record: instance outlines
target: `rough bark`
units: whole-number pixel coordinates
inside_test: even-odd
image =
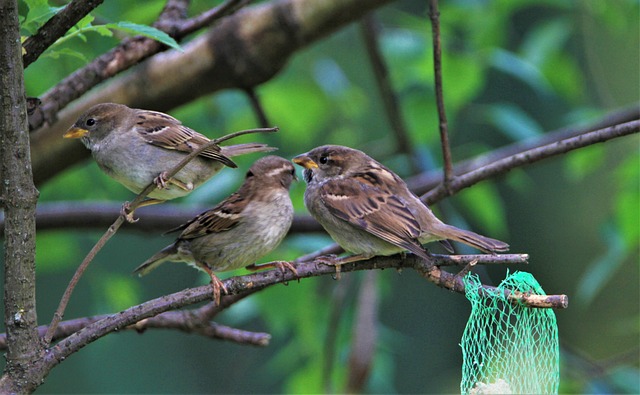
[[[35,212],[38,193],[33,184],[30,156],[29,140],[18,17],[17,1],[2,1],[0,5],[0,108],[2,115],[0,119],[0,162],[2,178],[0,185],[0,195],[5,214],[4,249],[4,284],[5,322],[9,346],[6,356],[7,362],[5,374],[0,381],[0,392],[5,393],[28,392],[38,384],[29,373],[31,366],[42,357],[43,350],[38,337],[35,292]]]

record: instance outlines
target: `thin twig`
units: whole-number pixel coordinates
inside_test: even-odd
[[[527,164],[531,164],[543,159],[562,154],[573,150],[620,137],[640,132],[640,119],[607,128],[598,130],[574,137],[566,139],[519,153],[458,176],[449,184],[448,188],[443,185],[438,186],[422,196],[421,200],[428,204],[442,199],[452,193],[471,186],[480,181],[505,173],[514,168]]]
[[[104,229],[113,223],[113,219],[119,215],[123,204],[112,202],[95,202],[63,201],[61,202],[45,202],[38,205],[36,213],[36,225],[38,231],[67,229],[78,231],[85,229]],[[144,220],[131,227],[125,227],[128,231],[152,233],[162,232],[180,225],[211,207],[210,206],[200,205],[195,206],[172,203],[166,203],[161,205],[153,205],[140,208],[136,211],[144,216]],[[290,231],[297,234],[306,233],[318,233],[324,230],[309,214],[300,214],[295,216]],[[0,235],[4,228],[4,219],[3,214],[0,210]]]
[[[55,312],[51,323],[43,340],[46,348],[50,345],[52,339],[58,324],[62,319],[72,293],[77,283],[91,262],[97,254],[122,225],[125,221],[125,217],[122,212],[116,220],[107,230],[90,251],[75,272],[61,299],[58,307]],[[166,178],[169,179],[176,175],[186,164],[206,150],[218,144],[231,138],[250,133],[269,132],[274,132],[278,130],[277,128],[271,128],[267,129],[261,128],[236,132],[210,141],[187,155],[174,167],[167,172]],[[140,205],[147,195],[157,188],[156,183],[152,182],[129,204],[132,213]]]
[[[337,347],[339,336],[340,323],[345,313],[348,309],[348,304],[351,298],[347,299],[348,290],[353,287],[353,278],[345,278],[338,282],[332,291],[329,302],[331,306],[328,319],[326,321],[326,329],[323,344],[323,360],[321,368],[321,380],[323,387],[325,393],[336,393],[335,389],[333,385],[332,374],[335,370],[335,366],[337,362],[336,356],[339,352]]]
[[[377,271],[368,271],[364,276],[359,290],[355,320],[352,328],[351,347],[348,366],[348,378],[346,387],[344,392],[352,394],[362,393],[366,384],[374,362],[375,352],[379,328],[378,321],[379,299],[378,297],[379,293],[376,286],[376,280],[379,274]]]
[[[564,309],[568,307],[568,297],[565,295],[536,295],[510,291],[511,290],[503,290],[510,301],[517,302],[525,306],[535,308],[549,308]],[[430,268],[424,266],[418,265],[414,267],[418,273],[426,279],[441,287],[460,293],[464,294],[465,288],[462,276],[455,275],[441,270],[435,266]],[[497,288],[492,286],[482,285],[481,291],[496,293]]]
[[[244,90],[249,100],[254,113],[256,116],[258,123],[261,127],[265,127],[270,124],[263,106],[262,105],[259,98],[256,93],[254,88],[246,88]]]
[[[485,154],[456,163],[454,167],[455,176],[474,170],[510,156],[535,148],[541,147],[569,138],[578,136],[593,131],[640,119],[640,104],[636,104],[628,108],[611,112],[588,124],[577,127],[572,126],[546,132],[538,137],[525,141],[521,141],[499,148],[494,149]],[[422,195],[438,185],[441,181],[442,170],[438,169],[416,175],[405,180],[412,191],[418,195]],[[426,202],[430,204],[435,202]]]
[[[201,325],[206,325],[219,313],[234,304],[258,291],[259,290],[255,290],[227,297],[222,300],[220,305],[211,302],[197,309],[185,311],[170,311],[142,320],[119,331],[126,330],[134,330],[142,332],[148,329],[170,329],[164,326],[167,323],[171,323],[171,329],[177,329],[188,333],[192,333],[194,327]],[[106,318],[110,316],[109,314],[100,315],[73,319],[60,322],[55,331],[52,341],[57,341],[67,337],[89,325]],[[6,333],[0,334],[0,350],[6,350],[7,346],[7,342]],[[37,328],[39,337],[44,337],[49,327],[46,325],[42,325]],[[182,321],[180,325],[175,323]]]
[[[410,138],[406,128],[398,102],[397,96],[394,91],[391,83],[387,66],[378,44],[378,29],[377,22],[373,14],[370,14],[361,21],[361,29],[365,44],[366,49],[372,68],[374,74],[377,87],[380,94],[388,121],[391,129],[394,133],[398,151],[407,155],[415,173],[419,168],[414,155]]]
[[[448,126],[443,95],[442,73],[441,54],[441,45],[438,4],[438,0],[430,0],[429,5],[429,13],[432,25],[433,45],[434,73],[436,101],[438,112],[440,136],[443,155],[444,169],[444,174],[443,185],[446,191],[454,177],[452,159],[449,142],[448,133]]]
[[[186,21],[182,24],[180,34],[184,36],[193,32],[205,26],[209,25],[227,15],[233,14],[234,13],[241,8],[251,3],[251,0],[228,0],[220,5],[202,13],[201,14]]]

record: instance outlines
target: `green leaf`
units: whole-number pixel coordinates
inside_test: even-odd
[[[621,164],[615,171],[615,177],[619,190],[616,196],[614,209],[615,213],[616,224],[622,236],[627,251],[637,250],[640,240],[640,172],[640,157],[637,153]]]
[[[91,30],[101,35],[102,36],[109,37],[113,36],[113,32],[107,27],[104,25],[100,25],[96,26],[93,26]]]
[[[76,29],[81,30],[88,27],[91,27],[93,22],[95,18],[90,14],[88,14],[77,23],[74,27]]]
[[[137,24],[130,22],[120,22],[116,23],[113,23],[102,25],[110,29],[122,31],[135,35],[141,35],[153,39],[179,51],[183,51],[179,44],[171,37],[167,34],[153,27],[144,25]]]
[[[37,237],[36,249],[37,265],[38,275],[42,275],[66,271],[73,267],[77,266],[79,262],[75,260],[82,252],[77,239],[71,234],[64,232],[44,232]]]
[[[489,123],[502,132],[506,136],[515,141],[519,141],[537,137],[541,135],[544,131],[542,127],[531,117],[519,107],[510,103],[502,103],[488,106],[486,110],[486,116]]]
[[[61,49],[51,50],[44,53],[42,57],[48,57],[54,59],[58,59],[62,56],[67,56],[74,57],[87,64],[88,60],[84,55],[84,54],[78,51],[74,50],[70,48],[63,48]]]
[[[542,24],[538,26],[529,33],[525,39],[521,47],[521,51],[522,57],[533,64],[540,66],[544,64],[547,60],[560,54],[571,33],[571,22],[563,17]]]
[[[26,5],[28,6],[29,10],[21,27],[23,30],[30,34],[34,34],[49,18],[65,7],[52,7],[49,5],[47,0],[25,0]]]
[[[140,299],[140,286],[136,279],[131,276],[119,274],[106,273],[102,273],[99,278],[92,279],[99,285],[98,289],[102,289],[101,295],[102,301],[107,304],[109,311],[116,311],[124,309],[136,304]]]
[[[624,245],[622,237],[617,229],[609,223],[603,229],[605,245],[607,246],[607,250],[602,256],[598,257],[587,267],[577,285],[576,296],[580,305],[584,306],[588,306],[604,287],[615,275],[623,264],[626,257]]]
[[[549,84],[539,69],[529,61],[512,52],[501,49],[495,49],[492,54],[491,58],[491,62],[494,67],[520,80],[532,88],[540,93],[546,93],[550,90]]]
[[[572,154],[567,156],[566,161],[566,166],[568,174],[573,180],[581,180],[591,174],[603,164],[605,159],[605,147],[602,145],[594,145],[573,152]]]
[[[584,76],[575,58],[570,57],[563,53],[548,59],[542,69],[545,76],[556,93],[563,96],[568,100],[576,101],[577,102],[583,100],[585,93],[585,88],[587,85],[584,81]]]
[[[494,183],[484,182],[475,185],[459,194],[459,196],[465,205],[466,209],[466,215],[476,223],[481,224],[488,234],[498,237],[497,235],[503,235],[507,233],[507,228],[502,200]]]
[[[453,115],[458,112],[460,108],[469,103],[477,96],[484,87],[486,72],[486,68],[483,63],[477,61],[477,55],[453,53],[443,53],[442,65],[444,97],[448,112]]]

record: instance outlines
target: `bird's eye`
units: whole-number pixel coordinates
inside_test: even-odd
[[[328,163],[329,159],[327,156],[323,156],[319,158],[319,163],[324,165]]]
[[[90,118],[86,121],[86,125],[89,126],[94,126],[96,123],[95,119],[91,118]]]
[[[253,177],[254,175],[254,174],[250,169],[248,172],[247,170],[246,177],[246,178]]]

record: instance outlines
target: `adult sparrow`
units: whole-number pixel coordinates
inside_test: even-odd
[[[380,255],[390,255],[407,250],[427,260],[428,254],[422,245],[432,241],[449,239],[465,243],[485,252],[493,253],[507,251],[509,244],[445,224],[439,220],[425,204],[409,190],[405,182],[393,172],[361,151],[338,145],[325,145],[295,157],[292,161],[305,168],[303,177],[308,184],[305,193],[305,205],[312,215],[342,248],[357,255],[341,261],[345,263]]]
[[[64,135],[65,138],[80,138],[83,144],[90,150],[99,167],[107,174],[135,193],[140,193],[150,182],[155,182],[158,188],[151,192],[143,205],[154,204],[186,195],[220,171],[225,165],[234,168],[238,166],[229,158],[240,155],[257,152],[267,152],[275,149],[264,144],[251,143],[228,146],[215,145],[204,151],[190,162],[172,178],[167,179],[166,172],[175,166],[187,155],[210,141],[207,137],[181,124],[179,120],[160,112],[130,108],[124,105],[112,103],[102,103],[88,109]]]
[[[248,266],[277,247],[283,239],[291,226],[293,215],[293,208],[288,189],[295,178],[295,168],[291,162],[276,156],[266,156],[255,162],[248,171],[244,182],[238,190],[213,208],[200,214],[186,223],[170,231],[183,230],[175,241],[140,265],[134,272],[142,276],[148,273],[165,261],[185,262],[206,272],[211,277],[215,302],[219,304],[221,288],[226,294],[226,287],[213,272],[228,271]],[[295,268],[287,262],[276,262],[269,266],[276,266],[283,270],[287,268],[296,274]],[[250,265],[254,268],[262,268],[266,265]]]

